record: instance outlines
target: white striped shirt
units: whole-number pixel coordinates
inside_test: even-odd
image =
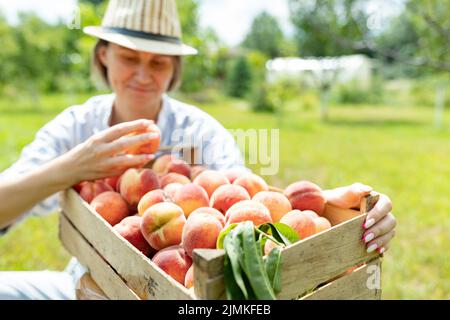
[[[38,131],[34,140],[24,148],[17,162],[0,174],[0,179],[13,178],[26,173],[63,154],[86,140],[94,134],[110,127],[109,122],[115,97],[115,93],[93,97],[81,105],[76,105],[66,109]],[[183,103],[163,94],[163,103],[156,123],[161,131],[161,146],[172,146],[184,141],[190,142],[200,146],[200,152],[211,169],[222,171],[231,168],[241,168],[245,173],[250,171],[244,164],[240,151],[231,133],[227,130],[216,120],[205,112],[194,106]],[[30,215],[44,215],[55,211],[59,208],[58,198],[56,194],[40,203],[17,219],[14,224]]]

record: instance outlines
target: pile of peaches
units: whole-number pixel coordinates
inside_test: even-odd
[[[221,231],[231,224],[250,220],[257,226],[270,222],[280,222],[286,224],[298,233],[300,239],[304,239],[314,234],[330,228],[330,222],[322,216],[325,204],[325,198],[320,187],[310,181],[300,181],[293,183],[283,190],[273,191],[262,177],[236,169],[221,172],[208,169],[199,165],[191,166],[183,160],[169,155],[163,155],[155,160],[151,168],[129,169],[120,176],[94,181],[82,182],[73,187],[87,203],[112,226],[114,230],[154,262],[158,266],[177,281],[188,288],[193,287],[193,267],[192,262],[193,250],[197,248],[216,248],[217,239]],[[274,242],[267,241],[265,249],[266,254],[275,246]]]

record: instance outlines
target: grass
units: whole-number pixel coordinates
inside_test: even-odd
[[[280,128],[280,170],[276,175],[267,177],[268,182],[281,187],[300,179],[312,180],[325,188],[330,188],[361,181],[390,196],[394,205],[394,213],[398,220],[397,235],[385,257],[382,271],[383,299],[450,299],[450,227],[450,198],[446,195],[449,190],[450,164],[449,144],[450,136],[450,117],[446,113],[443,130],[433,129],[433,109],[389,106],[331,106],[328,122],[321,122],[315,109],[304,110],[294,101],[287,106],[282,121],[270,114],[256,114],[248,111],[244,102],[219,98],[201,106],[227,128]],[[28,219],[0,240],[0,270],[30,270],[45,269],[62,270],[69,259],[68,255],[60,245],[57,236],[57,218],[54,214],[47,217]],[[70,101],[61,96],[43,97],[41,110],[35,111],[29,108],[20,108],[12,112],[6,102],[0,100],[0,172],[15,161],[24,145],[31,141],[36,131],[61,110],[71,104],[84,101],[87,97],[72,97]],[[257,173],[260,166],[251,165]],[[241,146],[247,153],[249,147]]]

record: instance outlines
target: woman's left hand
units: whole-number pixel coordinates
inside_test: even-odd
[[[383,253],[389,249],[389,242],[395,235],[396,219],[392,213],[392,203],[388,196],[380,193],[380,197],[373,209],[368,212],[366,220],[363,226],[365,230],[363,236],[363,240],[366,244],[367,252],[371,252],[376,250],[380,253]],[[367,195],[372,191],[371,187],[358,183],[356,183],[349,186],[324,191],[327,202],[341,208],[352,208],[359,207],[362,198]]]

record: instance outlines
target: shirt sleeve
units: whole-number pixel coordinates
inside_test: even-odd
[[[73,140],[72,136],[73,130],[73,118],[69,108],[48,123],[37,132],[34,139],[31,143],[24,147],[19,158],[15,163],[0,174],[0,180],[14,179],[33,170],[65,153],[73,147]],[[58,209],[58,195],[54,194],[38,204],[30,210],[22,215],[7,228],[8,229],[30,215],[45,215]],[[0,236],[7,231],[5,230],[0,230]]]

